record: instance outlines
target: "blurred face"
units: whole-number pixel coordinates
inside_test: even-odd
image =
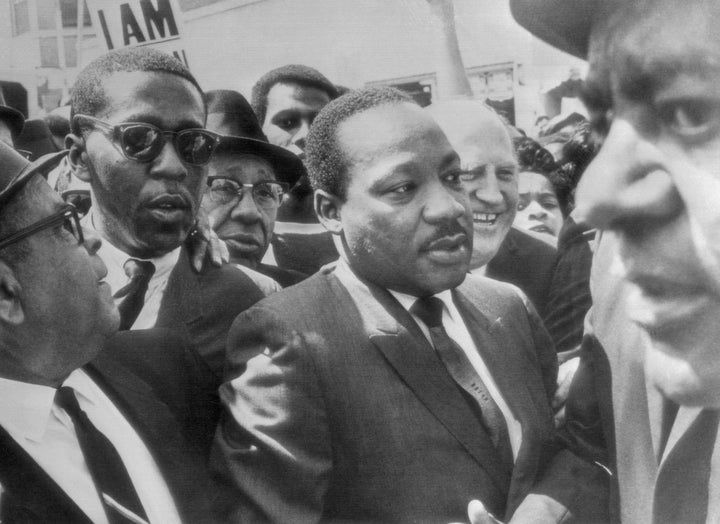
[[[318,88],[302,86],[295,84],[277,83],[268,91],[266,116],[263,125],[263,131],[266,135],[270,143],[277,145],[301,156],[304,150],[306,137],[310,126],[321,109],[330,102],[330,97],[326,92]]]
[[[346,260],[356,273],[380,286],[416,296],[432,294],[455,287],[463,281],[468,268],[472,245],[472,229],[469,202],[462,186],[459,159],[440,129],[419,107],[406,103],[392,103],[373,108],[350,117],[338,128],[338,141],[346,157],[347,197],[339,209]]]
[[[514,219],[518,198],[517,173],[517,165],[509,135],[499,118],[490,111],[473,102],[469,104],[463,102],[460,107],[467,113],[465,118],[460,115],[434,113],[439,124],[448,137],[452,146],[459,155],[463,172],[461,178],[464,188],[469,193],[473,223],[473,249],[471,261],[471,268],[483,266],[495,256],[506,236]]]
[[[547,177],[535,172],[521,171],[518,178],[518,188],[519,196],[514,224],[516,227],[535,232],[546,237],[554,243],[559,233],[563,223],[563,219],[555,192],[551,183]]]
[[[597,158],[583,176],[577,194],[577,210],[594,225],[611,230],[618,237],[625,278],[631,293],[627,314],[647,333],[652,344],[646,356],[646,370],[651,380],[667,396],[680,404],[720,407],[720,235],[720,77],[720,37],[715,27],[720,16],[717,4],[706,2],[679,3],[664,0],[653,3],[653,12],[625,19],[631,28],[626,34],[597,34],[591,46],[588,100],[596,130],[608,134]],[[599,39],[608,37],[616,48],[606,53]]]
[[[209,176],[215,189],[208,188],[203,199],[203,206],[207,212],[214,229],[220,238],[226,242],[232,262],[255,268],[267,250],[273,231],[278,205],[258,193],[258,198],[254,198],[250,189],[246,187],[242,197],[237,195],[225,204],[213,198],[212,191],[228,192],[231,188],[225,180],[214,179],[214,177],[226,177],[240,184],[253,184],[276,180],[275,174],[269,163],[257,156],[220,153],[214,157],[210,164]]]
[[[126,158],[122,153],[119,142],[108,130],[90,125],[85,133],[86,164],[89,171],[92,191],[94,224],[110,242],[123,251],[133,256],[148,258],[166,253],[179,246],[184,240],[191,229],[197,212],[207,167],[187,164],[181,161],[170,139],[166,141],[160,154],[150,162],[140,162]],[[113,124],[128,122],[150,123],[165,131],[180,131],[184,129],[204,127],[205,111],[200,93],[188,80],[166,73],[124,72],[114,74],[105,80],[103,84],[108,102],[101,114],[91,115]]]
[[[101,348],[103,338],[116,331],[119,321],[119,316],[112,297],[109,285],[103,281],[107,271],[103,263],[96,254],[101,242],[95,233],[85,230],[85,241],[82,245],[62,224],[52,228],[42,230],[21,241],[28,254],[13,268],[21,286],[22,305],[25,316],[24,326],[32,343],[27,346],[32,348],[23,358],[23,364],[42,382],[51,382],[57,378],[61,379],[74,369],[90,361]],[[17,230],[35,223],[62,209],[64,203],[43,180],[36,178],[22,192],[26,194],[32,188],[32,194]]]

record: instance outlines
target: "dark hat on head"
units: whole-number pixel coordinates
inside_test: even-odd
[[[22,132],[15,140],[15,147],[19,150],[29,151],[31,153],[30,160],[34,160],[46,154],[57,152],[58,150],[52,139],[52,135],[46,123],[43,119],[31,119],[26,120]]]
[[[22,188],[30,177],[26,175],[29,171],[30,163],[12,148],[0,140],[0,209],[2,209],[17,191]]]
[[[257,118],[248,102],[240,93],[230,90],[216,90],[205,93],[208,114],[206,128],[223,136],[216,153],[227,151],[241,153],[252,154],[264,159],[270,163],[274,170],[279,181],[286,182],[292,187],[305,172],[302,162],[296,155],[280,147],[269,143],[258,122]]]
[[[551,45],[580,58],[586,58],[588,53],[588,42],[593,25],[596,19],[610,4],[619,3],[615,0],[510,0],[511,12],[518,23],[537,37]]]
[[[5,121],[8,125],[11,131],[12,136],[14,141],[19,136],[23,129],[25,118],[21,112],[11,107],[6,105],[5,99],[1,87],[0,88],[0,120]]]

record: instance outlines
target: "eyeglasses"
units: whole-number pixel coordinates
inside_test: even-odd
[[[0,240],[0,249],[5,248],[43,230],[62,225],[66,230],[72,234],[79,244],[84,243],[84,238],[80,224],[80,219],[76,209],[73,205],[68,204],[59,211]]]
[[[114,125],[90,116],[79,114],[73,118],[74,124],[82,127],[81,119],[112,132],[114,140],[119,140],[123,154],[129,159],[144,163],[150,162],[159,156],[167,139],[170,138],[180,159],[185,163],[193,165],[206,165],[210,160],[212,155],[220,140],[220,136],[208,130],[197,128],[184,129],[178,132],[162,130],[151,124],[139,122],[120,123]]]
[[[221,177],[208,177],[209,195],[210,199],[215,202],[222,205],[230,203],[237,199],[242,200],[247,190],[251,191],[255,203],[260,207],[268,209],[278,207],[282,200],[283,194],[288,190],[289,184],[272,181],[264,181],[253,184],[241,184],[232,179]]]

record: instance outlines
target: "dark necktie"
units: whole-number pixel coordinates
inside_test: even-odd
[[[147,521],[146,513],[140,501],[127,471],[117,451],[111,442],[94,426],[85,413],[79,406],[74,390],[69,387],[60,387],[56,395],[56,403],[66,411],[73,422],[79,443],[94,482],[100,494],[110,524],[123,524]],[[127,511],[132,512],[132,516],[127,515]],[[110,498],[114,503],[109,501],[106,497]]]
[[[422,320],[429,329],[431,339],[437,353],[455,382],[475,401],[480,409],[481,419],[504,463],[513,465],[513,458],[507,425],[500,409],[492,397],[463,350],[450,337],[445,330],[442,323],[443,302],[437,297],[430,296],[419,298],[412,307],[410,312]]]
[[[114,298],[123,298],[118,307],[121,319],[119,330],[129,330],[133,325],[144,305],[145,295],[148,289],[148,285],[151,278],[155,271],[155,267],[152,262],[139,260],[130,258],[125,262],[124,267],[126,275],[130,278],[130,282],[115,293]]]

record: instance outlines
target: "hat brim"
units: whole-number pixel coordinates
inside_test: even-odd
[[[249,138],[226,135],[222,137],[217,153],[226,151],[235,153],[250,154],[257,156],[269,162],[273,168],[278,181],[287,183],[291,188],[306,172],[305,168],[299,157],[283,148],[266,142]]]
[[[574,56],[585,59],[588,53],[588,43],[594,20],[600,8],[607,0],[510,0],[510,6],[513,17],[520,25],[545,42]]]
[[[4,120],[9,124],[13,139],[17,138],[23,130],[25,119],[22,113],[11,107],[0,105],[0,120]]]

